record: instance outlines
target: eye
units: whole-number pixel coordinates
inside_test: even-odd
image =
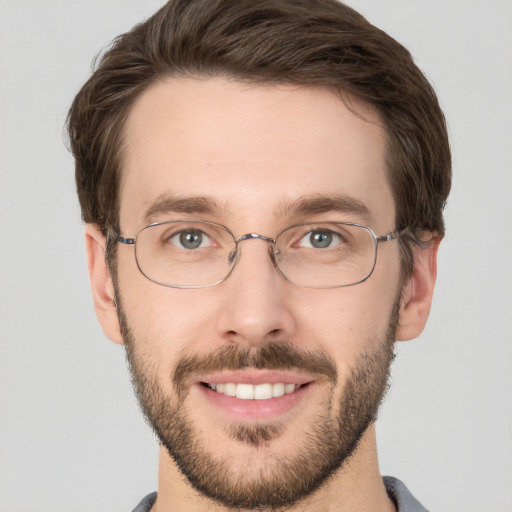
[[[206,247],[211,245],[211,240],[209,236],[202,231],[195,229],[186,229],[178,232],[172,236],[168,239],[169,243],[178,247],[190,250]]]
[[[332,247],[341,244],[343,241],[342,237],[338,234],[330,230],[324,229],[319,229],[308,232],[305,236],[303,236],[297,245],[299,246],[317,249],[323,249]]]

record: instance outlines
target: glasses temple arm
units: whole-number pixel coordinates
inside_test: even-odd
[[[136,241],[136,239],[134,238],[125,238],[118,234],[114,233],[113,234],[113,239],[117,242],[118,242],[129,245],[134,245]]]

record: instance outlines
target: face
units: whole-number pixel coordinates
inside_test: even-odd
[[[369,280],[347,288],[318,289],[296,286],[282,278],[269,255],[268,242],[257,238],[242,242],[240,258],[227,281],[203,289],[175,289],[152,283],[138,270],[132,246],[118,244],[116,289],[119,318],[140,403],[176,466],[197,490],[225,505],[242,508],[273,507],[293,503],[319,487],[331,475],[341,469],[374,418],[385,389],[398,315],[400,264],[398,242],[380,243],[377,265]],[[395,209],[385,171],[385,136],[376,113],[352,99],[350,111],[337,96],[321,89],[245,85],[220,79],[171,79],[158,83],[138,99],[126,123],[126,149],[120,198],[120,231],[124,237],[132,237],[151,222],[194,219],[224,224],[238,237],[251,232],[273,237],[291,225],[309,222],[353,222],[368,226],[379,236],[394,230]]]

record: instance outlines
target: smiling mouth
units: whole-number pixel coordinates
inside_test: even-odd
[[[214,384],[210,383],[200,383],[205,387],[224,395],[238,398],[244,400],[266,400],[280,397],[284,395],[293,393],[298,389],[304,386],[290,383],[264,383],[255,385],[248,383],[231,383],[227,382]]]

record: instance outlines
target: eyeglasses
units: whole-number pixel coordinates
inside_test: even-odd
[[[379,237],[369,227],[349,222],[312,222],[288,227],[273,238],[254,233],[245,234],[237,238],[227,227],[213,222],[189,220],[177,220],[154,223],[140,230],[135,238],[125,238],[119,235],[114,235],[116,241],[124,244],[135,245],[135,257],[140,272],[150,280],[160,285],[177,288],[200,288],[214,286],[228,279],[241,255],[240,243],[246,240],[255,239],[268,242],[270,256],[277,269],[286,280],[298,286],[314,288],[331,288],[351,286],[362,282],[369,278],[375,268],[378,244],[398,238],[404,232],[394,231]]]

